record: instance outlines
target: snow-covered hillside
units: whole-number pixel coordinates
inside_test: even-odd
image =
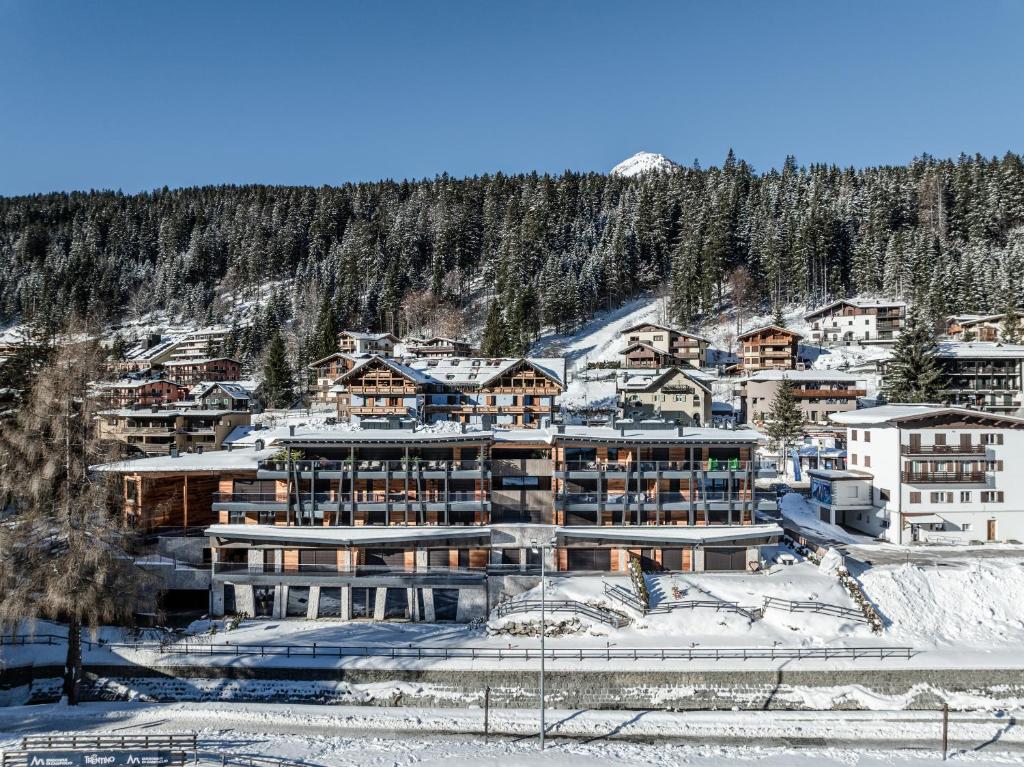
[[[613,175],[630,177],[652,172],[668,172],[681,166],[661,154],[642,151],[637,153],[616,165],[609,171]]]

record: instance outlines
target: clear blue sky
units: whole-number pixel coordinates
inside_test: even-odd
[[[856,166],[905,162],[924,151],[939,156],[1024,150],[1024,1],[871,1],[627,2],[502,0],[386,2],[230,2],[226,0],[0,0],[0,194],[95,188],[137,189],[227,182],[326,184],[355,180],[565,169],[604,171],[636,150],[658,151],[682,163],[719,164],[730,146],[758,169],[779,166],[789,152],[805,163],[824,161]]]

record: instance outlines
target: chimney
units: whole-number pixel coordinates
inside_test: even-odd
[[[563,423],[560,423],[556,424],[556,433],[560,434],[564,434],[565,432],[565,424]]]
[[[684,436],[684,426],[680,423],[677,427],[677,434],[680,438]]]
[[[467,430],[467,426],[465,422],[460,422],[459,426],[460,428],[460,433],[465,434]]]

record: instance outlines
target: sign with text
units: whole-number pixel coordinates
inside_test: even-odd
[[[169,767],[182,764],[184,760],[184,752],[174,752],[167,750],[114,750],[99,749],[93,750],[59,751],[28,751],[25,763],[28,767]]]

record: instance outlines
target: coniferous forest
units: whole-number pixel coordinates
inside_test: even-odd
[[[275,280],[281,285],[262,310],[269,325],[300,317],[312,339],[318,326],[401,331],[409,329],[408,314],[424,306],[471,314],[471,325],[486,321],[484,344],[487,354],[523,352],[543,325],[568,331],[596,312],[644,291],[666,291],[676,323],[689,328],[716,314],[733,294],[749,305],[768,308],[794,302],[813,304],[854,293],[912,298],[931,321],[955,312],[999,310],[1022,299],[1024,267],[1024,165],[1019,154],[939,160],[924,156],[907,165],[848,170],[828,165],[801,167],[789,157],[781,169],[759,173],[731,153],[720,167],[693,167],[629,178],[601,174],[507,175],[351,184],[334,187],[226,186],[161,190],[134,195],[97,191],[0,198],[0,321],[29,320],[58,322],[75,315],[112,323],[156,309],[200,321],[225,320],[219,294],[245,295]]]

